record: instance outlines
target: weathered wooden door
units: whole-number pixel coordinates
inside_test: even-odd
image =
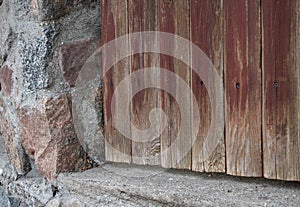
[[[145,36],[140,32],[139,41],[132,41],[130,35],[122,39],[122,48],[117,48],[113,58],[122,58],[104,75],[104,82],[106,157],[108,161],[162,166],[168,168],[188,169],[203,172],[225,172],[232,175],[262,177],[287,180],[300,180],[300,29],[300,2],[295,0],[134,0],[102,0],[102,40],[104,44],[126,34],[137,34],[137,32],[156,31],[155,36]],[[209,133],[219,130],[211,128],[216,105],[212,102],[210,89],[220,85],[224,89],[219,93],[221,109],[218,113],[222,113],[225,121],[221,127],[222,135],[216,135],[219,143],[209,145],[206,139]],[[214,67],[205,67],[201,77],[191,66],[202,58],[197,56],[193,47],[198,47],[210,60]],[[151,131],[153,138],[145,141],[143,136],[136,137],[136,130],[144,131],[154,126],[154,122],[159,132],[159,126],[166,126],[159,135]],[[114,99],[114,93],[121,84],[123,93],[131,96]],[[137,47],[140,52],[123,57],[121,50],[135,51]],[[180,108],[183,99],[189,107],[188,116]],[[164,32],[178,36],[161,41],[165,33],[159,33]],[[191,93],[184,93],[181,87],[182,83],[190,88]],[[206,81],[215,70],[219,78],[214,78]],[[184,139],[176,140],[177,134],[185,132]],[[130,101],[130,104],[116,103],[112,100]],[[161,108],[156,115],[151,117],[154,108]],[[186,121],[191,125],[190,129],[182,128]],[[104,55],[103,63],[113,57]],[[183,44],[179,36],[192,44]],[[200,123],[195,127],[193,123],[199,118]],[[149,75],[148,71],[156,71],[155,75]],[[124,80],[128,80],[132,83],[123,85]],[[115,112],[123,115],[114,118]],[[164,53],[165,49],[173,52],[169,54]],[[182,117],[191,117],[188,121]],[[126,129],[126,133],[118,128]],[[142,89],[135,91],[134,87]],[[213,149],[206,148],[214,145]],[[114,45],[118,47],[118,40]],[[175,56],[181,52],[182,56]],[[176,74],[178,78],[169,74]],[[138,78],[132,78],[139,74]],[[125,117],[129,117],[129,121]]]

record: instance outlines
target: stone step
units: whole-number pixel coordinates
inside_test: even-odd
[[[275,181],[258,178],[239,178],[221,174],[211,174],[195,173],[187,171],[168,170],[157,167],[128,165],[124,164],[105,164],[105,165],[80,173],[61,174],[57,180],[63,194],[67,193],[78,198],[79,201],[87,205],[91,204],[95,206],[124,206],[299,206],[300,202],[300,183]]]

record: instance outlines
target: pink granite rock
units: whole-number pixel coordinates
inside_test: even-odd
[[[24,147],[29,155],[34,158],[39,172],[43,175],[49,178],[54,178],[59,173],[64,172],[77,171],[84,166],[86,159],[86,155],[76,135],[72,121],[71,101],[69,99],[67,95],[62,95],[57,97],[46,99],[43,104],[35,108],[26,107],[19,110],[20,121],[22,127],[21,140]]]
[[[59,62],[62,73],[65,80],[70,86],[74,86],[79,73],[84,64],[87,60],[95,51],[100,44],[100,42],[99,38],[93,37],[94,38],[90,38],[78,41],[75,41],[62,46],[60,49],[59,54]]]
[[[0,69],[0,91],[6,96],[10,96],[12,90],[13,84],[12,76],[13,72],[12,70],[7,67],[9,66],[5,66]]]

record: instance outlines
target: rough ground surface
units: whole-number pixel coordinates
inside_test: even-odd
[[[36,177],[31,174],[20,180],[10,182],[6,187],[6,191],[9,195],[11,202],[15,202],[14,206],[45,206],[49,207],[68,206],[178,206],[300,206],[300,183],[291,182],[273,181],[264,179],[248,178],[238,178],[229,176],[222,174],[211,174],[195,173],[187,171],[170,170],[166,170],[156,167],[139,166],[120,164],[108,164],[81,173],[61,174],[54,183],[49,183],[46,179]]]
[[[81,201],[84,203],[89,200],[90,203],[94,205],[105,206],[109,205],[114,206],[124,204],[124,206],[225,206],[300,206],[300,183],[273,181],[262,179],[237,178],[221,174],[202,174],[186,171],[164,170],[160,168],[133,166],[118,164],[106,164],[106,165],[82,173],[66,174],[59,176],[58,181],[60,185],[64,187],[63,191],[66,191],[75,196],[79,195],[85,198]]]
[[[277,181],[273,181],[264,179],[231,177],[223,174],[211,174],[195,173],[187,171],[167,170],[156,167],[140,166],[120,164],[106,164],[96,168],[80,173],[60,174],[57,179],[52,183],[39,176],[34,167],[25,177],[17,178],[16,174],[8,162],[3,143],[0,143],[0,178],[1,182],[0,193],[0,207],[11,206],[21,207],[30,206],[39,206],[56,207],[63,206],[67,207],[88,206],[293,206],[297,207],[300,206],[300,183]]]

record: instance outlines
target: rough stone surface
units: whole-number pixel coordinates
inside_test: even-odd
[[[275,181],[253,178],[241,178],[233,177],[222,174],[207,174],[176,170],[167,170],[159,168],[143,166],[133,166],[122,164],[107,164],[100,167],[81,173],[69,174],[61,174],[58,179],[59,186],[63,186],[64,192],[68,192],[72,195],[76,196],[80,201],[86,203],[87,206],[189,206],[295,206],[299,206],[300,200],[300,183]]]
[[[8,159],[7,154],[5,148],[5,144],[2,136],[0,136],[0,183],[3,185],[7,184],[9,182],[16,180],[18,176],[17,173],[10,163],[10,162]]]
[[[21,137],[22,144],[26,150],[27,154],[34,158],[39,172],[43,175],[52,178],[54,178],[58,173],[62,172],[75,171],[80,169],[84,166],[85,160],[85,154],[76,135],[72,121],[71,103],[67,95],[62,95],[57,97],[46,99],[43,103],[39,110],[34,108],[32,109],[26,107],[19,110],[20,124],[22,130]]]
[[[55,198],[47,203],[46,207],[84,207],[85,205],[81,202],[74,196],[61,196],[63,197],[59,197]]]
[[[0,172],[1,183],[4,185],[33,173],[32,168],[36,167],[43,176],[53,179],[60,172],[81,170],[87,159],[86,155],[75,131],[72,114],[71,97],[72,87],[63,79],[64,75],[59,64],[59,53],[61,46],[72,45],[80,45],[79,41],[86,40],[89,46],[85,45],[87,51],[95,47],[100,38],[100,0],[21,0],[1,0],[0,5],[0,113],[0,134],[5,144],[5,149],[9,162],[1,165]],[[101,127],[97,119],[96,126]],[[11,200],[17,200],[11,196]]]
[[[7,21],[0,16],[0,21],[2,21],[2,29],[3,33],[1,37],[0,35],[0,66],[7,60],[9,52],[11,51],[13,40],[15,39],[15,35],[12,31],[12,30],[9,25]]]
[[[93,160],[99,164],[105,163],[105,141],[103,129],[104,129],[104,125],[103,110],[103,103],[102,84],[96,83],[91,86],[84,87],[76,90],[72,93],[73,107],[73,119],[77,135],[85,151]],[[92,87],[97,86],[99,87]]]
[[[100,39],[96,37],[92,37],[94,38],[90,38],[70,43],[63,45],[60,49],[59,56],[59,60],[61,71],[62,69],[63,76],[65,80],[70,86],[74,86],[79,73],[87,59],[94,53],[96,49],[100,44]]]
[[[31,15],[36,19],[40,21],[43,21],[56,19],[63,16],[68,13],[71,9],[73,5],[74,0],[61,0],[57,1],[49,0],[31,0]]]
[[[72,121],[71,103],[68,97],[65,95],[57,98],[53,98],[49,99],[45,102],[45,111],[49,125],[51,136],[53,137],[52,139],[56,146],[56,169],[57,173],[62,172],[74,171],[78,170],[83,166],[85,159],[85,154],[82,147],[79,142],[76,135]],[[50,146],[47,152],[42,154],[42,156],[47,154],[54,154]],[[43,163],[46,165],[49,163]]]
[[[1,170],[0,176],[4,175],[3,174],[3,169],[9,162],[5,148],[5,144],[2,136],[0,136],[0,172]]]
[[[7,67],[9,66],[5,66],[1,69],[0,70],[0,90],[5,96],[9,96],[11,93],[11,92],[13,86],[13,82],[12,77],[13,72],[12,70]]]
[[[239,178],[221,174],[216,174],[194,173],[189,171],[175,170],[168,170],[157,167],[127,165],[125,164],[105,164],[100,167],[80,173],[64,174],[60,174],[57,180],[51,183],[45,179],[38,177],[32,177],[27,175],[23,178],[9,183],[5,188],[11,203],[13,202],[18,204],[14,206],[40,206],[53,207],[110,206],[122,206],[126,207],[137,206],[275,206],[298,207],[300,202],[300,184],[296,182],[289,182],[277,181],[255,178]]]
[[[28,37],[28,35],[22,35],[20,43],[20,53],[22,61],[23,69],[23,75],[22,73],[24,87],[30,91],[34,91],[38,89],[42,89],[48,87],[51,82],[49,73],[47,70],[53,51],[52,52],[53,46],[53,42],[59,31],[59,24],[55,23],[50,24],[45,24],[45,26],[42,26],[40,34],[35,37]]]
[[[48,142],[51,138],[50,139],[49,129],[47,125],[47,121],[46,116],[42,112],[35,108],[32,109],[27,107],[24,107],[20,109],[19,108],[18,112],[20,119],[20,138],[21,142],[25,149],[27,153],[31,158],[35,158],[39,156],[42,151],[46,148]]]
[[[21,206],[21,202],[20,199],[16,198],[18,197],[12,196],[8,196],[10,203],[11,207],[17,207]]]
[[[42,178],[37,178],[33,179],[27,179],[15,181],[8,184],[7,189],[9,195],[13,195],[15,199],[20,201],[20,206],[28,206],[41,207],[46,205],[53,196],[53,188],[51,184],[46,180]]]
[[[19,174],[25,174],[31,169],[28,157],[24,150],[22,146],[15,138],[17,133],[16,131],[18,126],[17,124],[12,121],[15,119],[13,119],[11,111],[7,105],[5,104],[4,99],[0,98],[0,133],[4,139],[6,152],[11,163],[12,163]]]
[[[79,0],[80,3],[76,3],[73,10],[67,15],[60,19],[60,24],[62,25],[60,34],[59,38],[59,42],[63,45],[65,43],[70,43],[74,41],[79,41],[85,39],[91,38],[92,37],[96,37],[100,38],[101,30],[101,25],[100,4],[101,4],[100,0]]]
[[[0,206],[3,207],[10,207],[11,205],[10,206],[10,201],[3,188],[1,186],[0,189]]]

